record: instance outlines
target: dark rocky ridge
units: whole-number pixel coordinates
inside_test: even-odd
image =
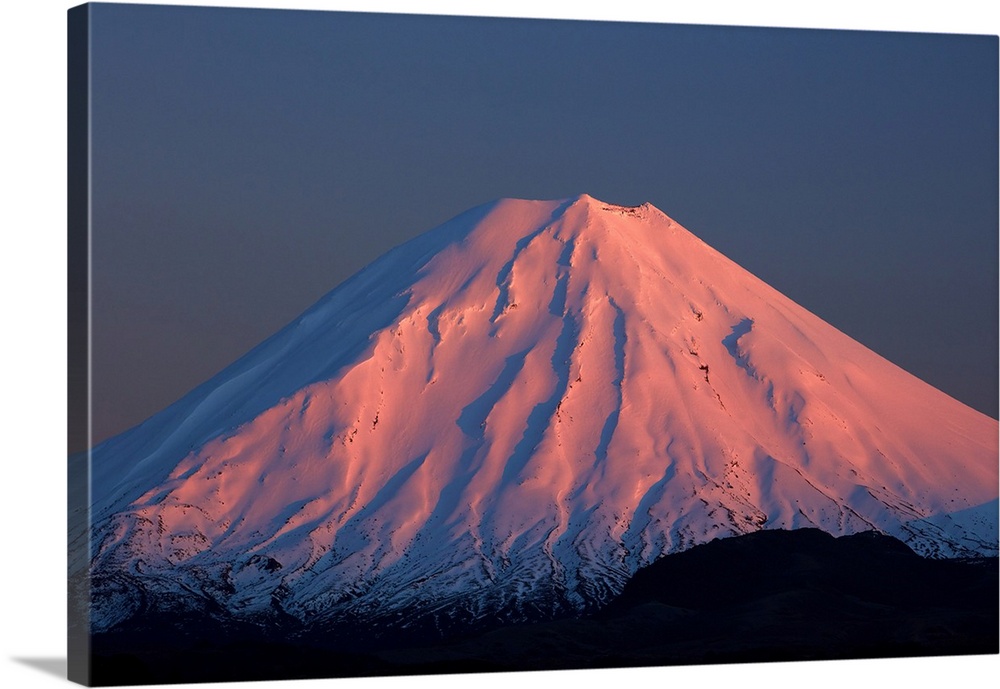
[[[585,668],[997,653],[1000,602],[997,559],[933,560],[920,557],[898,540],[872,532],[836,538],[815,529],[764,531],[716,541],[662,558],[636,573],[616,600],[595,614],[509,625],[482,623],[476,627],[387,629],[377,632],[352,625],[309,630],[295,624],[237,625],[217,614],[141,617],[94,639],[93,682],[99,685]]]

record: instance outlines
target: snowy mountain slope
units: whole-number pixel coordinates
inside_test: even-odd
[[[653,206],[615,207],[585,195],[564,201],[504,200],[476,208],[392,251],[329,294],[293,323],[159,415],[93,450],[95,628],[101,631],[148,606],[211,607],[244,618],[281,611],[307,623],[354,615],[373,621],[398,615],[526,618],[601,604],[619,592],[631,573],[660,556],[726,535],[814,526],[836,535],[874,528],[902,539],[921,553],[942,556],[997,553],[998,423],[916,379],[803,309],[700,241]]]

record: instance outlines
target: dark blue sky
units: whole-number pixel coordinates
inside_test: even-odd
[[[997,38],[969,36],[169,7],[96,4],[93,9],[93,182],[94,439],[99,441],[146,418],[225,366],[385,250],[477,204],[499,197],[558,198],[584,192],[616,204],[651,202],[729,257],[875,351],[975,408],[997,417],[998,283]]]

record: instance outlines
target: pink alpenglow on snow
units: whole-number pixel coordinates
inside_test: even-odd
[[[636,570],[661,556],[718,538],[764,529],[816,527],[836,535],[874,529],[901,539],[921,554],[939,557],[997,554],[998,423],[903,371],[765,284],[651,206],[617,207],[585,195],[562,201],[501,200],[471,210],[386,254],[323,298],[302,316],[162,413],[94,449],[94,575],[115,575],[116,589],[95,595],[94,629],[106,629],[136,611],[130,586],[150,591],[194,591],[237,616],[250,616],[277,606],[301,621],[359,614],[371,620],[400,611],[523,618],[527,609],[581,610],[611,599]]]

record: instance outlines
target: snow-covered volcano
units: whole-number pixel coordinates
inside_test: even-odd
[[[565,201],[504,200],[475,208],[386,254],[333,291],[291,324],[168,409],[93,450],[94,629],[106,629],[148,605],[210,606],[239,617],[280,609],[303,621],[424,615],[525,617],[600,604],[616,594],[635,571],[666,553],[747,531],[815,526],[836,535],[874,529],[896,536],[924,555],[947,556],[997,553],[998,423],[910,375],[808,312],[696,238],[653,206],[621,207],[585,195]]]

